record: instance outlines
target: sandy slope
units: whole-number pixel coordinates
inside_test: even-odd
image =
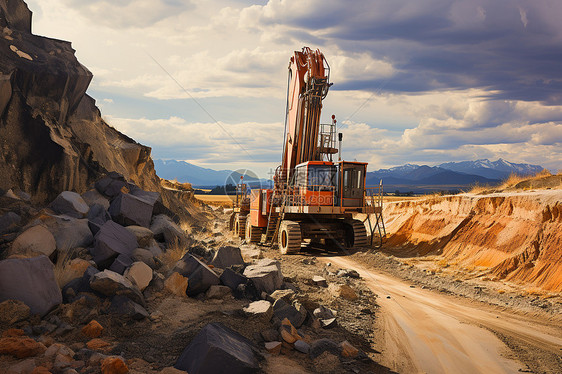
[[[499,333],[508,338],[523,340],[532,347],[538,348],[558,354],[562,348],[562,329],[559,325],[550,327],[526,317],[524,318],[507,312],[484,308],[482,304],[472,303],[467,300],[455,298],[421,288],[412,288],[410,284],[370,268],[364,267],[349,258],[341,257],[326,258],[337,266],[355,269],[360,272],[368,287],[379,296],[378,302],[381,307],[383,319],[383,334],[385,342],[381,363],[399,372],[456,373],[515,373],[526,368],[523,364],[515,359],[510,351],[490,330]]]
[[[465,194],[452,196],[434,197],[418,200],[393,202],[386,204],[384,211],[387,228],[391,235],[386,246],[396,248],[396,256],[410,256],[439,255],[449,263],[466,268],[478,268],[489,271],[493,277],[552,292],[562,292],[562,189],[552,190],[528,191],[482,195]]]

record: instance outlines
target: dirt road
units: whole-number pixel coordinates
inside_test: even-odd
[[[323,258],[342,268],[351,268],[358,271],[371,290],[380,296],[378,302],[381,307],[383,322],[382,332],[385,342],[380,363],[401,373],[515,373],[526,370],[526,366],[517,360],[515,356],[507,347],[491,330],[499,333],[505,337],[521,340],[532,346],[560,355],[562,347],[562,328],[558,326],[546,326],[522,317],[489,308],[418,287],[413,288],[411,284],[372,269],[367,269],[348,258],[336,257]]]

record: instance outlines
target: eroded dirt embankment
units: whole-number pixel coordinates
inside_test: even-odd
[[[390,236],[385,246],[395,248],[396,256],[407,255],[425,256],[430,255],[438,255],[451,264],[470,269],[481,269],[500,279],[552,292],[562,292],[562,190],[544,190],[513,193],[498,193],[482,196],[467,194],[453,196],[431,197],[424,199],[387,203],[384,209],[385,219]]]

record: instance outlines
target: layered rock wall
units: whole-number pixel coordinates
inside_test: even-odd
[[[85,93],[93,76],[89,70],[79,63],[69,42],[42,37],[31,34],[31,13],[22,0],[0,0],[0,176],[0,189],[16,188],[29,192],[36,202],[50,201],[60,192],[66,190],[84,192],[92,182],[108,171],[117,171],[146,190],[160,190],[159,180],[155,173],[150,155],[151,149],[141,145],[107,125],[102,119],[94,100]]]
[[[385,208],[385,218],[392,233],[388,240],[387,246],[395,249],[396,253],[413,253],[420,256],[429,255],[441,255],[449,262],[462,267],[487,269],[496,277],[517,283],[555,292],[562,292],[562,190],[543,190],[543,191],[495,194],[486,196],[464,195],[428,198],[423,200],[389,203]]]

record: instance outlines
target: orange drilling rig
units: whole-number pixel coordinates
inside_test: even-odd
[[[239,184],[233,213],[230,220],[231,228],[237,235],[249,242],[273,245],[277,244],[282,255],[300,251],[302,242],[307,239],[343,244],[347,249],[367,245],[367,231],[363,222],[353,218],[353,213],[379,214],[382,223],[382,207],[375,202],[375,196],[382,199],[382,185],[377,187],[377,192],[369,194],[365,187],[367,163],[342,161],[341,156],[342,133],[336,138],[336,120],[334,115],[330,124],[320,124],[322,101],[327,95],[331,84],[329,80],[330,68],[321,51],[305,47],[300,51],[295,51],[289,62],[289,77],[282,160],[281,164],[275,171],[273,189],[254,189],[248,194],[246,184]]]

